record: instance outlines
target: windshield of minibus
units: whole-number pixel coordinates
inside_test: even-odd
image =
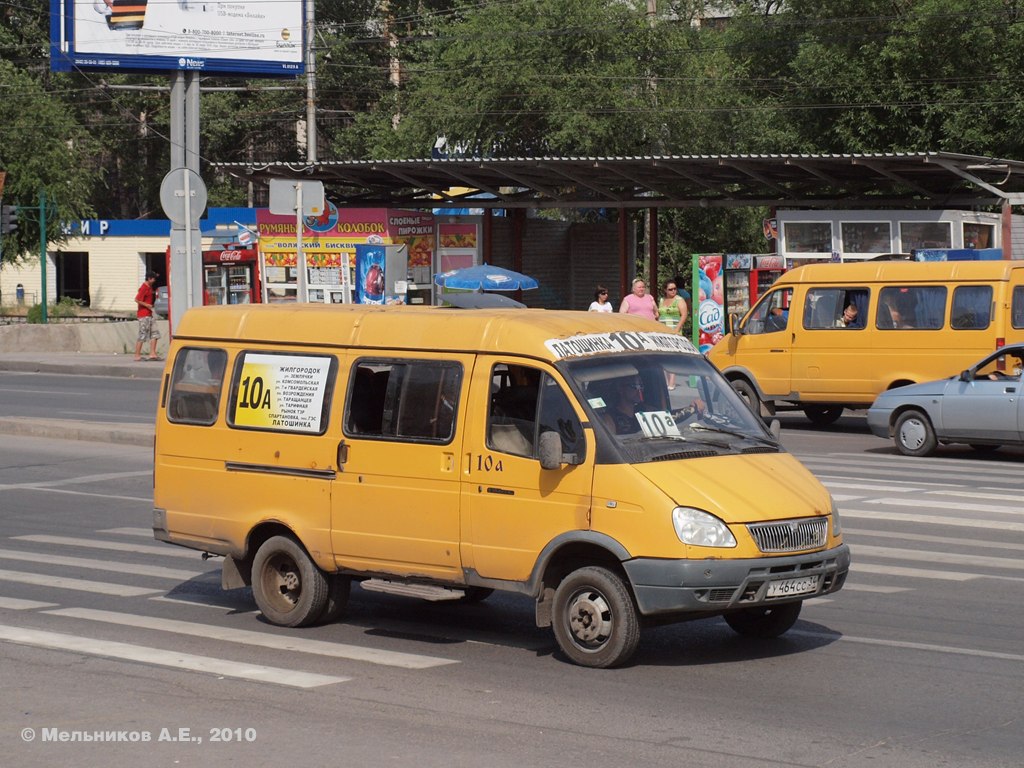
[[[639,352],[635,353],[599,355],[564,361],[564,371],[578,390],[593,422],[603,424],[631,461],[638,462],[734,453],[773,452],[781,450],[777,442],[716,369],[700,355],[668,352]]]

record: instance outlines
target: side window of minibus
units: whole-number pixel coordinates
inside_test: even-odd
[[[987,286],[959,286],[954,289],[953,293],[951,317],[951,328],[958,330],[983,330],[988,328],[992,320],[993,294],[993,287]]]
[[[182,348],[177,355],[170,380],[167,408],[168,419],[172,422],[199,425],[212,425],[217,418],[228,354],[223,349],[199,348]]]
[[[876,319],[877,327],[881,329],[909,329],[936,330],[944,327],[947,292],[945,286],[931,286],[912,285],[908,286],[886,286],[880,290]]]
[[[805,301],[803,317],[803,328],[810,330],[815,330],[843,328],[850,330],[865,328],[864,319],[867,314],[870,293],[867,288],[841,287],[813,288],[808,290]]]
[[[1024,328],[1024,286],[1017,286],[1013,288],[1012,300],[1011,319],[1012,327],[1016,329]]]
[[[501,363],[492,369],[492,388],[487,425],[487,447],[495,451],[536,459],[539,434],[552,430],[560,435],[563,453],[575,454],[582,458],[585,451],[583,428],[568,398],[557,381],[546,373],[532,367]]]
[[[427,360],[405,361],[385,361],[363,360],[355,364],[351,377],[344,420],[344,431],[347,436],[449,443],[454,435],[463,368],[456,362]]]
[[[491,393],[487,423],[487,445],[490,449],[519,456],[532,457],[536,455],[537,408],[542,372],[538,369],[520,365],[500,363],[493,367]]]

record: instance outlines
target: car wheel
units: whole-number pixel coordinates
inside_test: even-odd
[[[306,626],[319,620],[324,613],[328,599],[328,582],[323,572],[318,568],[305,551],[294,539],[284,536],[274,536],[267,540],[257,551],[252,568],[252,584],[253,594],[258,607],[268,621],[278,626],[295,627]]]
[[[757,392],[753,385],[742,379],[737,379],[730,382],[733,389],[746,403],[752,412],[756,415],[760,417],[762,404]]]
[[[899,452],[905,455],[918,457],[927,456],[934,452],[937,445],[937,440],[932,426],[929,419],[923,412],[916,410],[909,410],[900,415],[896,422],[894,432],[895,444]]]
[[[771,639],[782,635],[794,625],[800,614],[802,606],[802,601],[776,605],[745,609],[724,615],[725,622],[737,633],[744,636],[762,639]]]
[[[583,666],[597,668],[609,668],[623,664],[633,655],[639,642],[640,628],[637,612],[628,588],[622,578],[605,568],[591,566],[578,569],[564,578],[555,591],[553,609],[554,613],[553,630],[560,648],[572,661]]]
[[[840,418],[844,410],[842,406],[825,406],[805,405],[803,410],[807,418],[816,426],[827,426],[832,424]]]

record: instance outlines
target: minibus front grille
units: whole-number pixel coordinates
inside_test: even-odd
[[[811,518],[778,522],[748,524],[747,529],[762,553],[775,553],[792,552],[820,548],[826,543],[828,524],[828,517]]]
[[[756,446],[742,449],[741,453],[744,454],[773,453],[780,453],[780,447]]]

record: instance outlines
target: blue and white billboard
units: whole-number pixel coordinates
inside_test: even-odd
[[[189,70],[245,76],[298,76],[304,73],[304,0],[277,0],[270,2],[204,2],[193,0],[51,0],[51,69],[55,71],[89,70],[162,71]]]

